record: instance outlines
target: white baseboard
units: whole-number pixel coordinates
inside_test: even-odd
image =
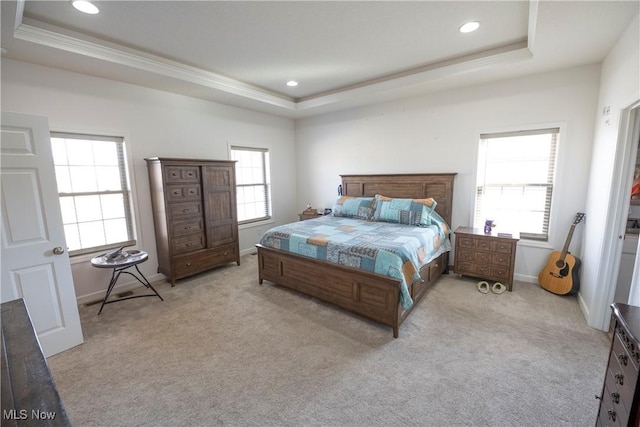
[[[537,284],[538,280],[537,276],[524,275],[520,274],[514,274],[514,281],[518,281]]]
[[[99,302],[103,300],[107,289],[103,290],[80,296],[77,296],[76,300],[78,305],[89,304],[97,301]],[[112,295],[143,287],[141,283],[134,279],[133,280],[116,285],[112,291]],[[167,280],[165,276],[160,273],[147,277],[147,280],[152,284],[158,281],[162,281]]]

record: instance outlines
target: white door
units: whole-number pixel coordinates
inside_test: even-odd
[[[1,233],[2,237],[0,298],[2,302],[23,298],[27,308],[45,356],[50,356],[82,343],[83,339],[69,259],[67,252],[57,189],[47,117],[2,112],[0,153],[1,163],[0,173],[1,193]]]

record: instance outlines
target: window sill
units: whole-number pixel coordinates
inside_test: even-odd
[[[258,227],[269,224],[274,224],[274,222],[273,218],[270,218],[270,219],[259,221],[243,224],[239,224],[238,227],[239,230],[248,229]]]
[[[554,247],[550,245],[548,241],[539,241],[523,239],[521,238],[518,242],[518,246],[529,247],[543,249],[549,249],[553,250],[555,248]]]

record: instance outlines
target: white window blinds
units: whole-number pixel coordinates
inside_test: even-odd
[[[238,222],[240,224],[264,220],[271,218],[270,176],[269,163],[269,149],[246,147],[231,146],[231,160],[236,160],[236,177]]]
[[[553,190],[556,151],[559,135],[559,128],[550,128],[513,132],[485,134],[480,135],[474,227],[483,227],[485,220],[492,219],[501,232],[519,232],[522,239],[547,240]]]
[[[128,179],[123,138],[65,133],[51,133],[51,141],[66,242],[71,256],[122,246],[135,244],[132,215],[131,195]]]

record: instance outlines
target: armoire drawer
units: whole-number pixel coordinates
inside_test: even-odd
[[[216,248],[200,251],[196,253],[174,257],[173,263],[173,267],[177,278],[181,278],[219,266],[237,260],[237,253],[238,249],[237,244],[231,244]]]
[[[195,182],[200,182],[200,175],[199,170],[201,169],[197,166],[165,166],[166,184],[176,183]]]
[[[202,215],[202,205],[200,201],[192,201],[194,202],[189,202],[173,203],[169,205],[169,209],[170,215],[172,219],[178,219],[196,216],[197,215]]]
[[[195,251],[201,249],[205,247],[205,240],[204,235],[201,233],[197,234],[174,238],[171,243],[172,243],[173,255],[177,255]]]
[[[172,235],[174,238],[192,234],[202,233],[204,230],[203,224],[203,220],[200,216],[196,218],[194,218],[181,221],[175,221],[171,226]]]
[[[176,202],[192,200],[201,200],[201,190],[199,184],[192,184],[190,185],[173,185],[167,186],[167,200],[170,202]]]

